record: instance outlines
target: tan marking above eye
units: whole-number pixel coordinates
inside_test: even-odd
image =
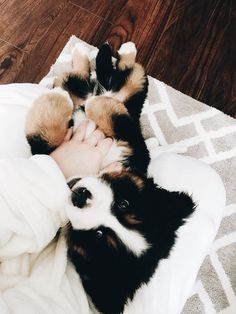
[[[107,242],[110,246],[111,246],[116,249],[118,248],[117,245],[116,241],[111,237],[113,236],[108,235],[106,236]]]
[[[75,251],[80,255],[85,258],[86,258],[87,255],[85,249],[78,245],[74,245],[73,248],[74,252]]]
[[[137,225],[142,223],[142,221],[137,218],[134,214],[129,213],[129,214],[124,215],[124,217],[128,224],[129,223],[131,225]]]
[[[144,187],[144,183],[143,179],[136,175],[131,172],[128,171],[124,169],[123,169],[120,171],[111,172],[104,174],[104,177],[109,179],[110,178],[117,179],[115,178],[119,179],[123,177],[126,177],[130,179],[138,188],[140,190]]]

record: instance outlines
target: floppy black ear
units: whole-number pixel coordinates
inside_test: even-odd
[[[152,179],[148,179],[145,189],[145,197],[148,202],[148,210],[149,212],[148,217],[152,217],[158,226],[155,230],[163,235],[161,236],[167,236],[171,234],[176,231],[179,227],[185,223],[185,219],[189,217],[193,213],[195,208],[195,204],[190,196],[182,192],[173,192],[163,189],[155,184]],[[150,220],[150,224],[152,223]]]
[[[110,84],[113,70],[112,57],[112,52],[110,47],[108,43],[104,43],[100,48],[97,55],[96,60],[96,70],[97,78],[101,85],[107,90],[111,88]]]

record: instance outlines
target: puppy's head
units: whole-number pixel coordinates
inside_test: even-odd
[[[149,180],[141,176],[135,175],[123,170],[121,173],[108,173],[98,177],[88,177],[81,179],[75,179],[69,184],[72,191],[71,196],[71,202],[73,206],[69,206],[68,213],[70,221],[70,225],[67,230],[67,237],[70,255],[75,257],[76,255],[87,261],[95,261],[96,265],[100,263],[108,263],[120,258],[121,256],[136,259],[143,255],[152,245],[152,228],[154,228],[153,219],[149,209],[153,204],[149,196],[155,187],[152,181],[152,189],[148,188]]]
[[[82,257],[89,260],[94,260],[99,266],[99,261],[103,264],[118,259],[122,256],[127,260],[131,257],[135,259],[142,257],[152,248],[157,252],[159,258],[167,257],[170,249],[174,243],[176,230],[183,224],[185,220],[194,210],[194,205],[192,200],[187,194],[176,192],[170,192],[157,186],[152,179],[123,170],[122,172],[104,174],[98,177],[88,177],[80,179],[75,179],[69,184],[71,189],[71,205],[68,209],[68,215],[70,222],[67,232],[67,236],[69,248],[71,254],[78,254]]]

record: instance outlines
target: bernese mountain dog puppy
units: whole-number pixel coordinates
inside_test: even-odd
[[[150,160],[148,151],[143,138],[139,120],[142,108],[147,94],[148,86],[148,81],[142,66],[135,62],[136,53],[136,49],[133,43],[127,43],[123,44],[118,52],[118,59],[115,65],[112,61],[112,55],[110,46],[106,43],[100,48],[96,58],[96,79],[91,77],[90,63],[87,50],[85,46],[80,44],[75,47],[72,54],[73,70],[67,73],[64,73],[55,80],[54,85],[55,88],[41,96],[33,103],[28,113],[26,121],[26,136],[31,148],[32,154],[48,154],[62,143],[69,126],[80,123],[83,118],[88,117],[105,135],[115,139],[115,144],[104,164],[107,164],[112,161],[123,161],[123,164],[131,170],[138,170],[145,173]]]
[[[161,188],[154,183],[153,179],[143,175],[124,170],[120,173],[106,173],[97,177],[78,178],[71,181],[70,186],[72,191],[71,200],[72,205],[69,206],[67,211],[70,222],[67,226],[65,232],[68,248],[68,256],[81,278],[85,290],[91,302],[91,307],[95,313],[112,314],[123,313],[130,302],[135,302],[135,294],[144,284],[148,284],[158,266],[159,261],[168,257],[175,242],[177,230],[194,211],[194,204],[191,198],[186,194],[177,192],[171,192]]]
[[[100,49],[96,58],[96,78],[92,78],[89,59],[87,52],[83,47],[77,47],[73,54],[73,71],[56,78],[54,90],[36,100],[28,114],[26,129],[27,138],[31,146],[32,153],[48,153],[58,146],[62,141],[72,118],[76,121],[76,115],[84,110],[86,116],[90,118],[106,135],[114,138],[119,151],[115,158],[123,161],[123,171],[102,173],[97,176],[71,179],[68,184],[71,190],[71,194],[67,210],[69,221],[62,234],[66,237],[68,248],[68,256],[81,278],[85,290],[89,298],[92,311],[96,313],[111,314],[123,313],[134,298],[136,292],[152,278],[160,260],[168,257],[175,242],[177,230],[194,211],[195,206],[190,196],[183,193],[168,191],[156,185],[153,179],[146,174],[150,159],[141,131],[139,119],[142,108],[147,92],[147,78],[142,67],[135,62],[136,50],[131,42],[120,47],[118,60],[114,65],[112,61],[111,50],[108,44],[103,45]]]

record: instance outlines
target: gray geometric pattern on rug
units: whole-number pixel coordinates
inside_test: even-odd
[[[194,288],[181,314],[213,314],[217,313],[224,314],[236,314],[236,308],[236,121],[219,111],[189,97],[159,81],[149,76],[149,90],[148,99],[145,104],[141,120],[145,138],[156,137],[162,147],[175,151],[183,151],[184,155],[191,156],[208,164],[217,171],[225,184],[227,196],[227,204],[219,230],[215,240],[199,271]],[[73,35],[64,48],[57,61],[51,68],[50,73],[39,83],[48,87],[52,87],[53,78],[65,70],[71,69],[71,50],[75,43],[82,41]],[[85,43],[95,54],[98,49]]]
[[[199,159],[208,164],[218,172],[225,184],[227,196],[227,204],[219,230],[215,240],[199,271],[196,283],[191,296],[186,303],[184,308],[181,314],[200,314],[204,313],[209,314],[214,313],[231,314],[236,313],[236,121],[223,113],[191,98],[155,79],[150,77],[149,96],[143,113],[144,131],[146,137],[155,136],[158,138],[160,145],[172,145],[187,148],[183,154]]]

